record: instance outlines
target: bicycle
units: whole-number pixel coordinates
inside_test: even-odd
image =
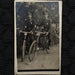
[[[44,43],[45,44],[43,50],[45,48],[47,53],[49,53],[47,48],[46,48],[48,44],[48,41],[46,40],[48,40],[46,36],[48,35],[48,32],[41,32],[35,31],[36,38],[35,39],[32,43],[29,49],[28,58],[30,62],[34,59],[35,53],[37,49],[39,46],[40,35],[43,34],[45,34]],[[19,32],[24,34],[24,37],[22,49],[22,55],[21,60],[23,63],[24,60],[26,47],[26,38],[28,33],[33,34],[35,33],[31,32],[27,32],[20,30],[21,31]]]
[[[48,39],[47,38],[48,32],[41,32],[35,31],[36,33],[36,38],[32,43],[29,49],[29,54],[28,55],[30,62],[34,59],[35,53],[36,51],[39,46],[40,35],[43,34],[45,35],[44,40],[44,48],[42,49],[45,49],[47,53],[49,53],[47,48],[48,44]]]
[[[22,49],[22,56],[21,60],[23,63],[25,54],[26,46],[26,38],[28,33],[32,34],[32,32],[27,32],[20,30],[21,31],[19,32],[24,34],[24,37]]]

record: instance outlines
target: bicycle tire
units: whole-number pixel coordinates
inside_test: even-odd
[[[21,60],[23,63],[25,55],[25,50],[26,46],[25,45],[26,41],[24,39],[22,49],[22,58]]]
[[[30,63],[34,58],[36,50],[37,45],[37,41],[33,41],[33,42],[30,47],[29,50],[29,54],[28,55]],[[34,49],[34,50],[33,51],[33,49]],[[33,53],[31,53],[31,52],[32,52]],[[32,54],[32,57],[31,55]]]

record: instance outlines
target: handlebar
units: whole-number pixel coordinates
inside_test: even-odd
[[[20,30],[21,33],[33,33],[31,32],[27,32]]]
[[[20,30],[20,33],[24,33],[24,35],[27,35],[29,33],[33,34],[33,32],[27,32]]]
[[[45,32],[35,31],[36,34],[37,32],[37,35],[44,34],[48,34],[50,32]],[[32,34],[35,32],[30,31],[31,32],[27,32],[20,30],[20,33],[24,33],[24,35],[27,35],[28,33]]]
[[[43,33],[41,34],[49,33],[47,32],[43,32],[35,31],[37,33],[41,33],[39,34]]]

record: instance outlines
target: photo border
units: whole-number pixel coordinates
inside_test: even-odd
[[[62,41],[62,1],[60,0],[34,0],[36,1],[32,0],[15,0],[14,3],[14,71],[15,75],[19,75],[30,74],[47,74],[51,75],[49,74],[54,75],[60,75],[61,73],[61,51],[62,43],[61,45]],[[16,2],[58,2],[59,4],[59,34],[60,32],[59,37],[59,71],[39,71],[37,72],[38,71],[31,72],[27,71],[29,72],[18,72],[17,61],[17,50],[16,41],[17,43],[16,36]]]

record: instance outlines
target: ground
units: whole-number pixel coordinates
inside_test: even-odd
[[[27,56],[25,58],[23,62],[21,62],[21,58],[18,58],[18,70],[28,70],[41,69],[58,69],[59,67],[59,45],[57,44],[58,45],[51,46],[49,50],[48,49],[49,53],[48,55],[46,52],[47,51],[41,51],[41,50],[36,52],[36,55],[33,61],[31,62],[30,63],[28,59]]]

